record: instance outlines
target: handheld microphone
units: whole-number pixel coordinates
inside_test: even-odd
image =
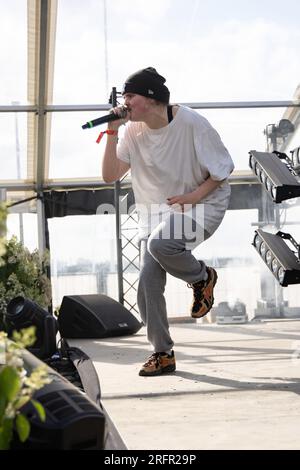
[[[127,107],[123,106],[119,108],[121,109],[121,114],[122,115],[120,115],[113,113],[109,113],[109,114],[96,119],[90,121],[83,125],[82,124],[82,129],[92,128],[102,124],[110,122],[116,120],[125,118],[127,113]]]

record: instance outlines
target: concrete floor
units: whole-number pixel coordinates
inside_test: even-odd
[[[300,320],[276,320],[229,326],[199,323],[171,325],[171,331],[175,344],[177,370],[175,374],[156,377],[138,377],[138,370],[151,351],[143,329],[133,336],[92,340],[73,340],[68,343],[84,350],[92,360],[99,375],[103,404],[128,448],[133,450],[144,449],[182,449],[300,449]]]

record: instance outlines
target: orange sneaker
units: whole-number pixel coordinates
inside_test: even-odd
[[[173,350],[170,355],[164,352],[159,352],[153,353],[143,365],[139,373],[140,376],[152,376],[161,375],[161,374],[174,372],[176,369],[175,355]]]
[[[196,283],[188,285],[193,289],[193,302],[191,308],[191,316],[194,318],[200,318],[206,315],[211,309],[213,305],[214,301],[213,290],[218,278],[217,273],[212,267],[206,267],[207,271],[208,277],[206,281],[200,281]]]

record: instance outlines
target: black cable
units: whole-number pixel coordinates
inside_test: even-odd
[[[13,203],[8,205],[7,207],[10,208],[17,205],[27,202],[28,202],[35,199],[39,199],[41,197],[39,196],[33,196],[33,197],[21,200],[22,201],[17,201]]]

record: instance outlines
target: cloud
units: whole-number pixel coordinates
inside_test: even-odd
[[[144,21],[151,23],[157,22],[165,17],[172,7],[172,0],[151,0],[151,2],[148,0],[130,0],[130,2],[123,0],[115,0],[113,1],[107,1],[107,6],[109,10],[113,17],[118,16],[122,17],[124,24],[130,24],[132,18],[134,23],[138,20],[139,22]]]
[[[290,99],[298,83],[300,75],[300,63],[295,59],[298,55],[298,45],[300,41],[300,31],[296,29],[283,27],[275,23],[260,19],[249,22],[229,22],[214,28],[204,36],[193,36],[193,47],[182,46],[182,65],[177,76],[176,87],[182,98],[182,84],[189,76],[189,85],[187,93],[190,97],[192,91],[198,90],[198,101],[269,100]]]
[[[151,65],[156,67],[165,76],[173,97],[177,101],[199,101],[272,100],[291,99],[300,77],[300,64],[297,59],[300,36],[298,29],[285,27],[273,22],[262,19],[257,19],[250,21],[230,21],[202,32],[196,22],[191,24],[193,30],[182,37],[173,30],[166,36],[158,30],[150,38],[148,34],[148,25],[154,26],[151,21],[146,21],[144,11],[141,7],[129,20],[124,21],[123,29],[116,32],[112,30],[108,38],[108,48],[109,86],[116,85],[120,87],[127,76],[135,70]],[[59,102],[91,102],[107,100],[105,85],[105,63],[103,39],[99,31],[85,30],[74,39],[61,37],[57,44],[55,90],[55,96]],[[139,24],[138,28],[133,26],[134,21]]]

